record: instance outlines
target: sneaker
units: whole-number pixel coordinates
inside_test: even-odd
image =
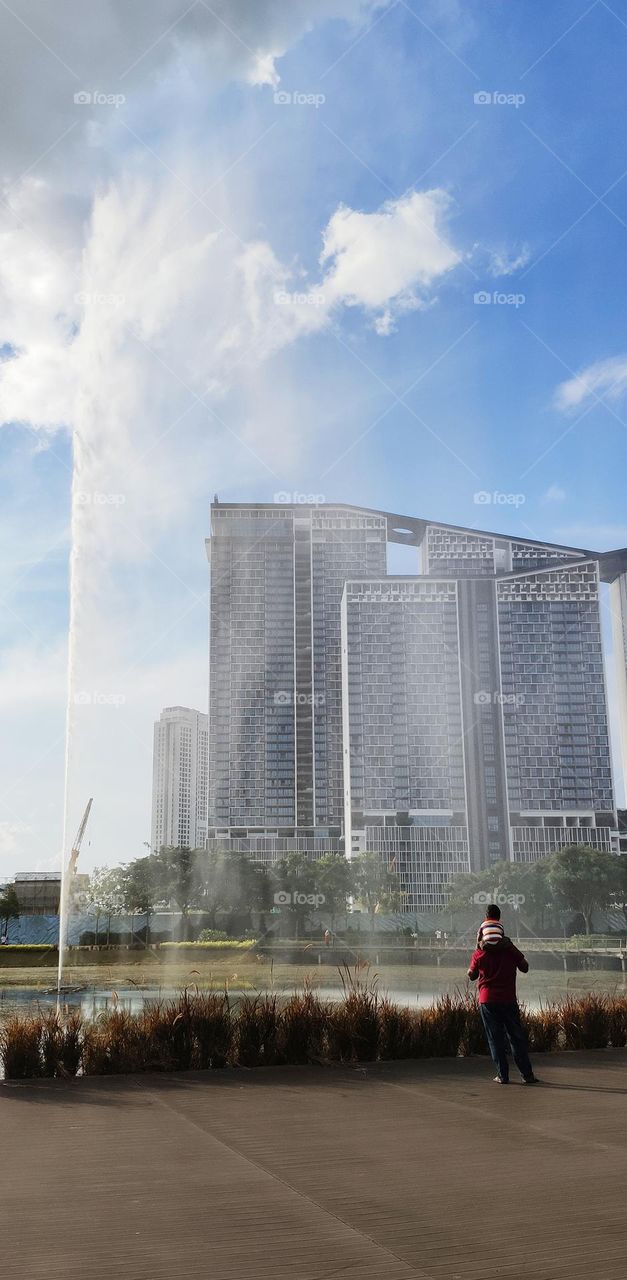
[[[534,1075],[529,1076],[531,1077],[523,1077],[522,1083],[526,1085],[531,1085],[539,1083],[539,1079]]]
[[[499,1074],[493,1078],[495,1082],[501,1085],[505,1085],[509,1084],[509,1079],[503,1079]]]

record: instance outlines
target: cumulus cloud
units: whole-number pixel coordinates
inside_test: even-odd
[[[0,219],[0,347],[11,357],[0,362],[0,422],[25,422],[37,428],[45,444],[60,430],[72,431],[74,455],[72,691],[124,693],[124,710],[72,703],[71,829],[95,788],[102,853],[109,858],[120,830],[139,832],[149,808],[151,721],[167,701],[206,705],[206,582],[201,529],[180,531],[190,511],[228,476],[244,486],[272,473],[296,449],[302,422],[284,404],[280,429],[255,398],[271,359],[298,341],[339,321],[344,307],[358,308],[381,336],[390,333],[402,312],[431,305],[439,284],[461,259],[447,227],[450,199],[443,190],[411,191],[373,211],[340,206],[321,230],[320,268],[309,278],[272,243],[272,230],[251,229],[224,179],[213,189],[209,207],[193,195],[222,169],[198,123],[211,96],[230,78],[264,87],[276,83],[281,54],[313,23],[329,16],[363,24],[382,5],[371,0],[300,0],[284,7],[269,0],[216,0],[213,17],[201,2],[184,15],[185,0],[105,0],[88,24],[78,0],[68,0],[63,9],[33,0],[28,21],[38,39],[0,6],[0,36],[12,52],[5,79],[7,148],[0,159],[9,202]],[[33,696],[56,719],[66,690],[63,661],[37,662],[30,651],[10,653],[0,684],[8,709],[17,718]],[[82,90],[126,95],[121,112],[73,100]],[[158,138],[159,162],[120,123],[123,109],[132,128]],[[202,618],[198,647],[185,648],[187,618]],[[236,392],[244,402],[234,425],[230,400]],[[27,77],[33,93],[20,92]],[[143,743],[141,767],[134,762]]]
[[[369,214],[341,206],[332,217],[324,233],[324,245],[320,261],[327,267],[321,289],[330,303],[341,302],[348,306],[361,306],[376,316],[378,331],[383,334],[390,332],[394,313],[427,306],[432,285],[461,261],[461,255],[453,247],[443,225],[451,203],[444,190],[434,189],[423,192],[413,191],[396,200],[387,201],[379,211]]]
[[[559,410],[566,412],[576,410],[590,403],[591,400],[605,398],[613,402],[620,400],[627,390],[627,354],[593,362],[575,376],[561,383],[555,392],[554,403]]]

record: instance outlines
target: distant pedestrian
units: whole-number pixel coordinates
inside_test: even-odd
[[[538,1083],[528,1054],[527,1039],[521,1020],[516,991],[517,972],[527,973],[529,968],[527,960],[509,938],[504,937],[502,941],[495,942],[488,947],[476,949],[471,958],[467,976],[472,982],[478,979],[480,1012],[489,1048],[498,1073],[494,1079],[498,1084],[509,1084],[509,1064],[507,1054],[507,1040],[511,1048],[512,1055],[525,1084]]]
[[[324,933],[324,940],[325,946],[330,947],[332,940],[332,936],[330,930],[327,928]]]

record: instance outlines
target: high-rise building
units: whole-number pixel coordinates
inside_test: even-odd
[[[608,850],[617,846],[600,615],[600,580],[611,582],[623,672],[627,609],[627,553],[597,553],[346,506],[216,504],[212,506],[209,839],[227,840],[270,860],[295,847],[314,855],[328,849],[375,850],[398,871],[407,910],[442,906],[445,886],[456,871],[483,868],[500,859],[534,860],[569,842],[582,842]],[[387,542],[416,547],[416,574],[401,578],[387,575]]]
[[[164,709],[154,726],[151,846],[155,852],[165,846],[196,848],[204,847],[207,833],[208,729],[208,715],[193,709],[176,706]]]
[[[341,597],[346,579],[382,575],[386,568],[386,520],[381,515],[350,508],[213,504],[208,549],[211,568],[210,645],[210,752],[209,831],[211,838],[237,840],[240,847],[271,857],[296,847],[312,853],[341,848],[343,815],[340,620]]]
[[[390,577],[381,581],[347,582],[342,603],[343,700],[345,808],[346,843],[351,852],[376,851],[398,871],[403,905],[410,910],[441,906],[444,888],[456,873],[469,870],[468,826],[465,777],[457,591],[456,582]]]

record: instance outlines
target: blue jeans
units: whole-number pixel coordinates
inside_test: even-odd
[[[509,1069],[506,1039],[509,1043],[515,1063],[524,1079],[532,1079],[533,1069],[528,1053],[527,1038],[520,1019],[520,1012],[517,1002],[485,1002],[479,1006],[485,1032],[491,1054],[501,1079],[505,1081],[509,1080]]]

